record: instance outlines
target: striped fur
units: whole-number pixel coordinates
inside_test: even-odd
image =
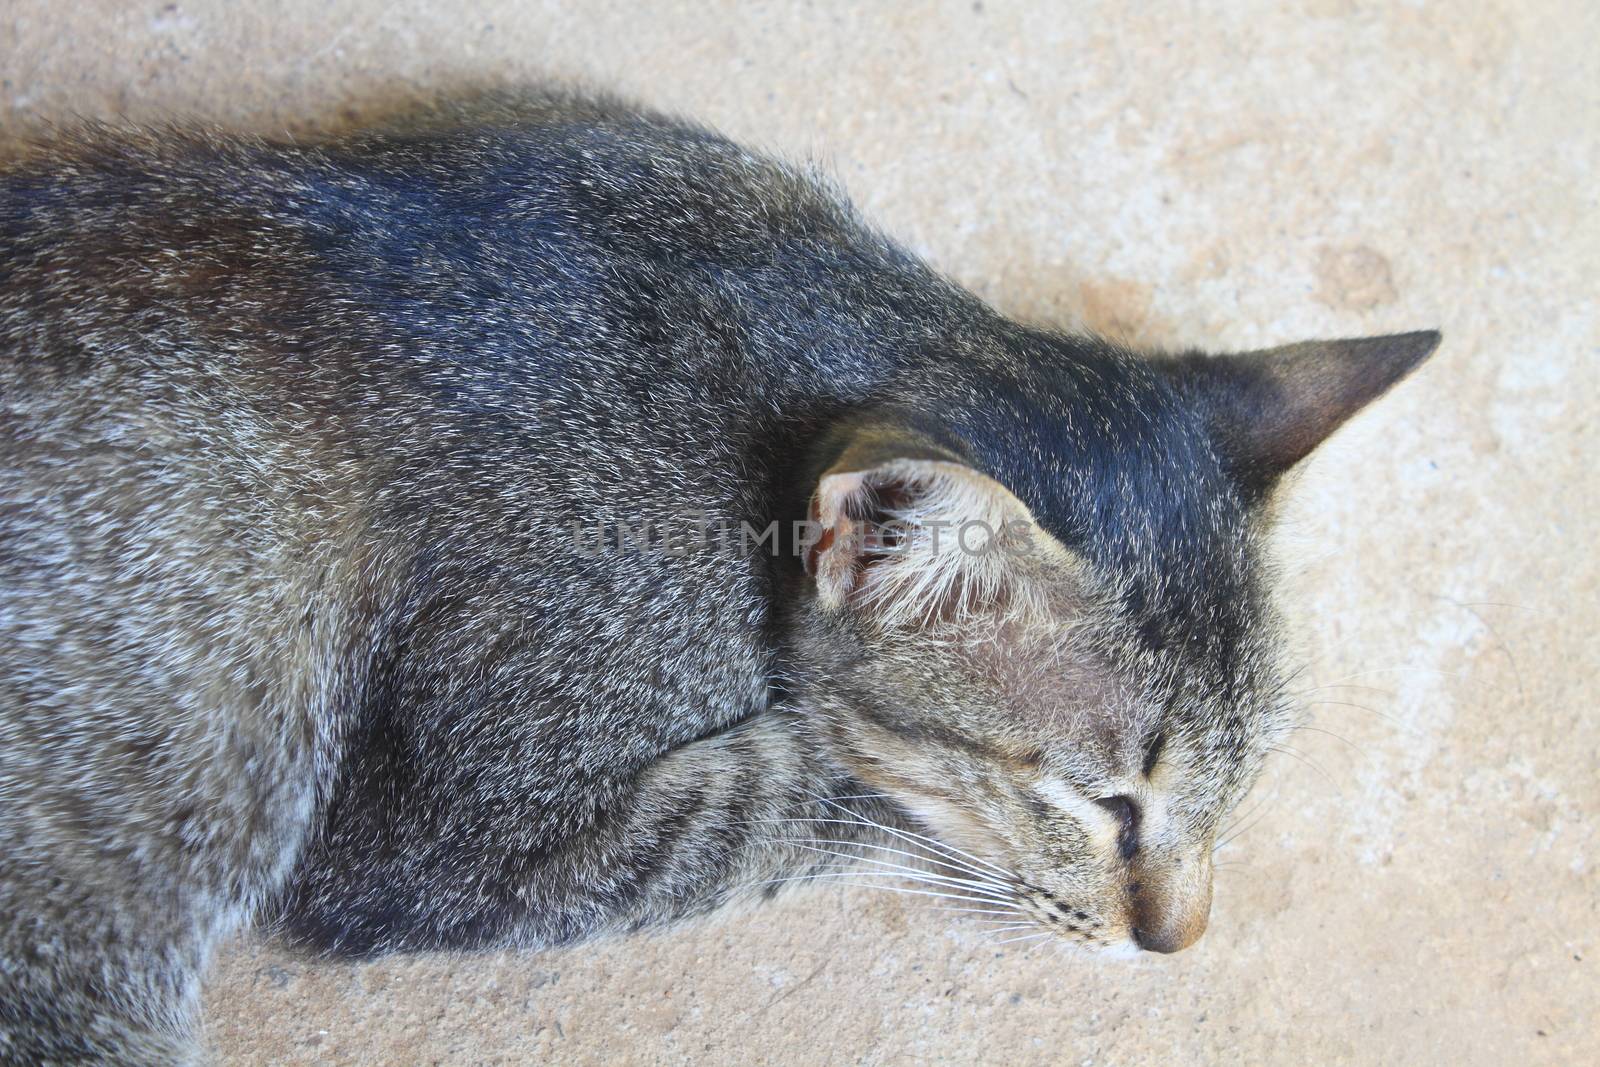
[[[1203,927],[1214,831],[1286,724],[1259,550],[1266,456],[1304,450],[1296,404],[1319,404],[1324,431],[1404,370],[1422,342],[1390,343],[1381,374],[1341,393],[1338,351],[1313,348],[1322,399],[1296,399],[1293,379],[1160,358],[1008,322],[862,224],[824,182],[687,124],[598,99],[538,93],[433,112],[399,127],[317,144],[266,144],[205,130],[86,131],[0,174],[0,1059],[14,1063],[194,1063],[197,983],[217,939],[252,924],[318,952],[365,955],[417,949],[550,946],[677,921],[815,874],[905,874],[1100,948],[1175,947]],[[581,551],[571,529],[695,511],[721,529],[803,521],[816,500],[819,519],[895,519],[913,551],[886,561],[845,537],[820,548],[818,581],[789,533],[771,551],[715,537],[694,551]],[[1025,520],[1036,551],[987,557],[938,554],[927,539],[933,517]],[[1294,449],[1235,431],[1268,384]],[[823,504],[873,484],[884,490],[843,508]]]

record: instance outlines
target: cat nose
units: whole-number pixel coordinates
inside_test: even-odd
[[[1170,925],[1150,927],[1134,926],[1131,931],[1132,938],[1138,947],[1145,951],[1167,954],[1175,953],[1193,944],[1203,933],[1206,923],[1202,918],[1198,924],[1178,926]]]
[[[1095,800],[1096,804],[1108,811],[1117,819],[1119,829],[1117,840],[1119,851],[1123,859],[1131,859],[1139,850],[1140,809],[1132,798],[1125,795],[1116,795]]]
[[[1175,918],[1155,916],[1143,917],[1136,911],[1136,922],[1130,930],[1133,941],[1142,950],[1165,954],[1175,953],[1195,943],[1206,930],[1209,909],[1203,912]]]
[[[1142,950],[1166,954],[1177,952],[1195,943],[1207,928],[1212,896],[1210,871],[1208,865],[1200,877],[1158,880],[1154,882],[1136,882],[1130,886],[1130,937]]]

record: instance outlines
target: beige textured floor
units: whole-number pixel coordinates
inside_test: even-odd
[[[877,221],[1007,311],[1049,321],[1077,319],[1151,343],[1247,346],[1298,338],[1441,326],[1447,339],[1435,362],[1322,452],[1290,492],[1284,595],[1317,685],[1316,723],[1258,787],[1259,821],[1231,847],[1208,936],[1181,956],[1117,964],[989,945],[974,931],[897,900],[836,893],[669,936],[539,957],[428,959],[314,968],[250,944],[225,953],[209,991],[209,1035],[223,1063],[724,1063],[1593,1063],[1600,1036],[1600,726],[1590,688],[1598,667],[1596,411],[1600,406],[1600,185],[1600,8],[1586,0],[1406,7],[1335,0],[1157,13],[1148,5],[597,3],[306,2],[259,4],[6,0],[0,7],[0,141],[47,117],[198,113],[262,131],[344,123],[432,88],[575,76],[692,114],[761,146],[824,158]]]

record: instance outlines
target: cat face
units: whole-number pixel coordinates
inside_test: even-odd
[[[1096,507],[1102,526],[1043,521],[1014,490],[971,461],[983,448],[950,448],[901,425],[858,430],[818,482],[811,502],[814,540],[805,553],[811,593],[801,630],[805,658],[824,680],[811,697],[816,730],[837,762],[872,790],[888,796],[930,836],[907,849],[927,855],[933,881],[923,883],[996,921],[1031,923],[1085,948],[1173,952],[1194,942],[1206,928],[1212,895],[1212,856],[1220,828],[1292,722],[1276,660],[1273,619],[1259,562],[1265,492],[1276,474],[1433,347],[1433,338],[1378,358],[1320,350],[1305,373],[1306,346],[1228,361],[1172,361],[1138,379],[1160,395],[1141,399],[1195,417],[1159,419],[1173,433],[1202,441],[1161,440],[1155,428],[1106,451],[1126,476],[1088,480],[1138,494],[1167,456],[1188,454],[1190,466],[1149,507],[1111,500]],[[1239,391],[1252,385],[1271,390],[1281,428],[1258,439],[1225,420],[1268,410]],[[1299,382],[1310,382],[1302,418],[1285,418]]]

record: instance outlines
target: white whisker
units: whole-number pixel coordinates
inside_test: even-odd
[[[981,915],[998,915],[1027,914],[1020,907],[1013,905],[1003,909],[964,908],[941,906],[929,906],[928,910]]]
[[[1007,938],[991,942],[996,945],[1003,945],[1018,942],[1037,940],[1054,936],[1049,930],[1038,933]]]
[[[842,871],[808,875],[798,875],[756,882],[744,888],[752,888],[763,885],[813,881],[836,878],[855,879],[853,884],[866,888],[916,895],[928,896],[974,903],[1005,904],[1004,900],[968,894],[947,893],[890,886],[863,880],[872,875],[857,871]],[[878,877],[892,877],[887,874]]]
[[[779,823],[798,823],[863,827],[879,829],[890,833],[914,845],[929,847],[924,841],[918,840],[916,835],[867,820],[795,817],[762,820],[751,825]],[[990,870],[986,871],[952,860],[939,859],[939,861],[970,873],[988,875],[992,872],[1003,876],[1009,880],[1013,879],[1013,874],[992,864],[985,864]]]
[[[807,851],[864,864],[872,864],[889,872],[896,872],[890,876],[906,877],[910,879],[956,887],[977,889],[988,892],[1009,892],[1008,887],[994,883],[947,877],[904,865],[805,844],[797,845]]]
[[[811,839],[789,839],[791,843],[823,845],[824,844],[850,848],[858,847],[869,848],[915,860],[931,863],[954,870],[979,875],[975,880],[989,885],[995,888],[1008,889],[1010,884],[1001,883],[979,871],[941,859],[869,842],[854,842],[815,838]]]
[[[919,843],[926,847],[942,852],[955,855],[988,868],[1008,879],[1014,878],[1011,872],[993,863],[937,840],[913,832],[879,824],[825,798],[819,798],[823,803],[836,808],[848,815],[854,816],[857,823],[873,827]]]

